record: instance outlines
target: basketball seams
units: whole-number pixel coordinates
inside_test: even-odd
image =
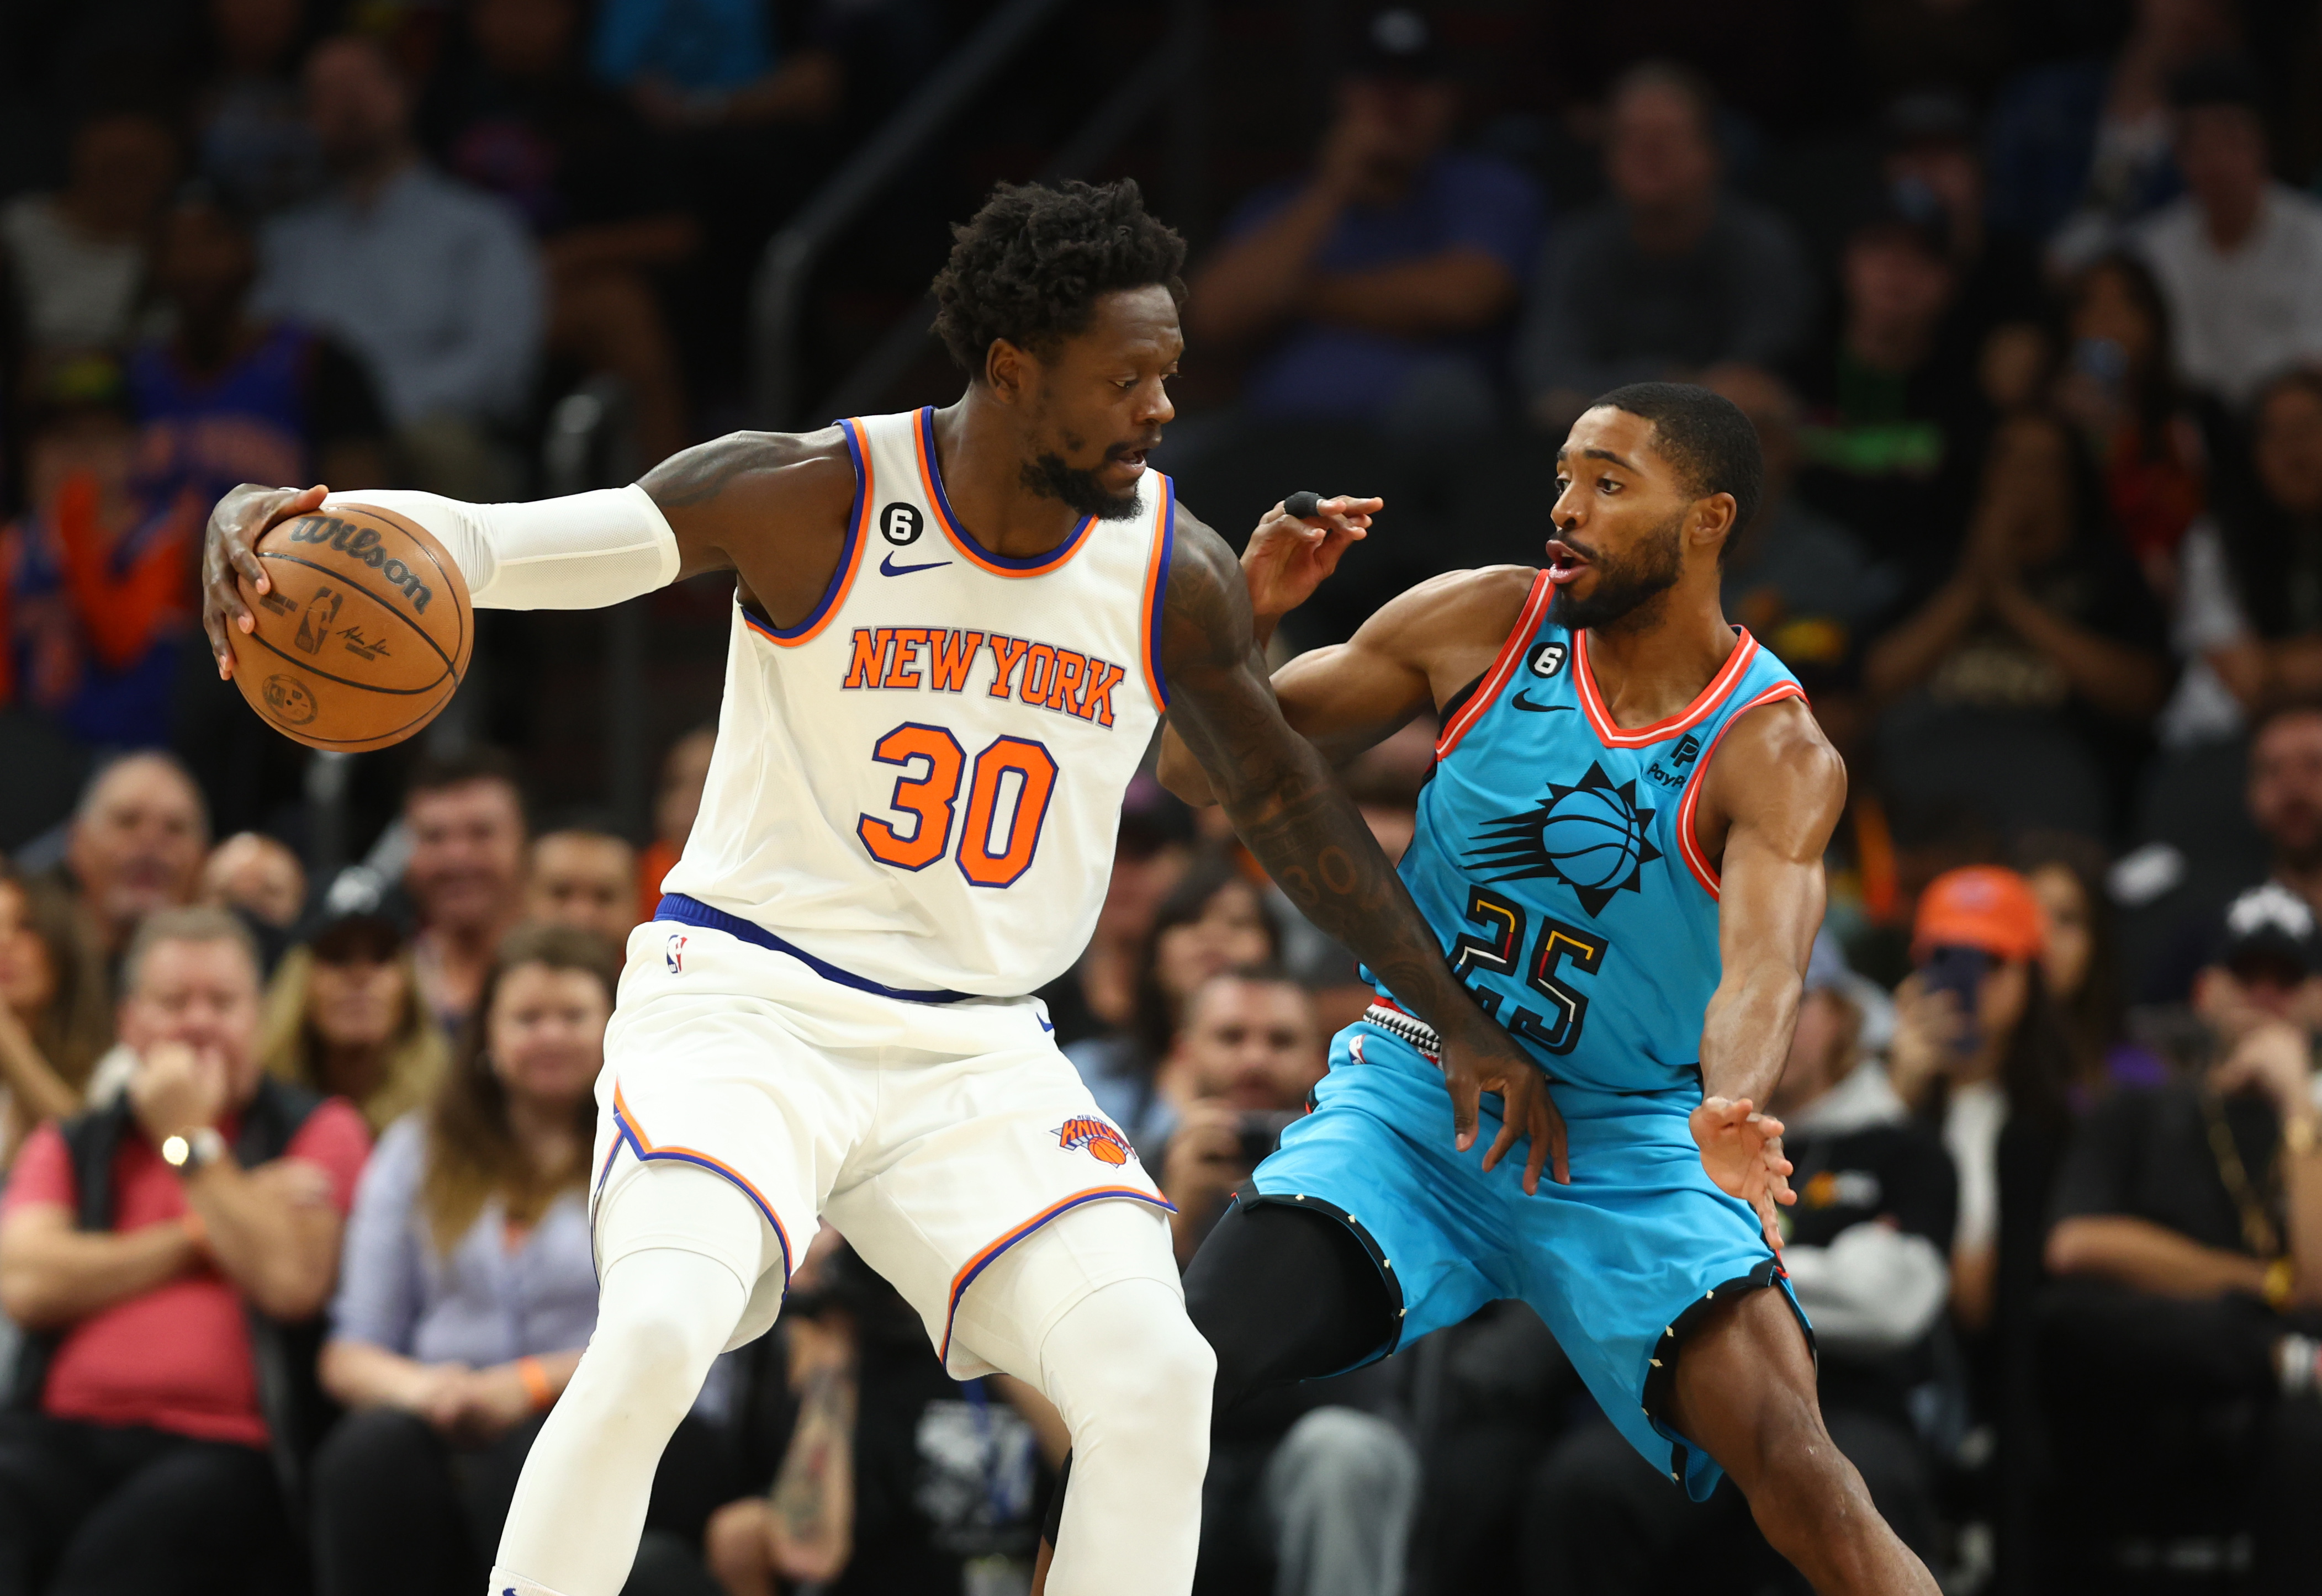
[[[272,560],[300,566],[315,570],[325,576],[370,599],[421,638],[441,661],[446,674],[457,674],[457,670],[451,656],[447,655],[441,645],[427,632],[392,604],[357,580],[347,577],[331,566],[324,565],[299,556],[275,552],[261,552],[258,557],[262,561]],[[383,691],[398,691],[395,689],[372,688],[369,684],[332,677],[317,669],[315,673],[364,690]],[[249,635],[259,636],[254,633]]]
[[[462,670],[471,644],[471,604],[464,574],[448,561],[448,554],[430,531],[394,511],[352,499],[334,507],[356,510],[381,520],[404,534],[435,569],[443,584],[443,589],[453,597],[453,612],[461,625],[455,649],[458,662],[452,665],[455,674]]]

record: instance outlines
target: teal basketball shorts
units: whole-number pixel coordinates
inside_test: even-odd
[[[1480,1163],[1498,1128],[1497,1097],[1486,1097],[1476,1145],[1464,1155],[1455,1149],[1451,1106],[1438,1068],[1407,1042],[1366,1021],[1339,1033],[1312,1112],[1287,1127],[1278,1150],[1258,1167],[1242,1200],[1305,1204],[1348,1222],[1380,1265],[1401,1329],[1377,1356],[1467,1318],[1490,1300],[1521,1298],[1544,1320],[1606,1414],[1642,1455],[1702,1500],[1723,1473],[1716,1463],[1665,1421],[1670,1372],[1692,1318],[1732,1292],[1778,1284],[1796,1310],[1796,1299],[1751,1207],[1719,1190],[1705,1172],[1687,1125],[1699,1089],[1628,1094],[1552,1085],[1551,1094],[1567,1124],[1571,1184],[1560,1186],[1544,1173],[1536,1195],[1524,1194],[1521,1148],[1486,1174]]]

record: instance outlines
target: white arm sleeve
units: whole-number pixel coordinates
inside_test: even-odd
[[[675,536],[658,507],[641,487],[635,485],[529,503],[471,504],[415,490],[364,490],[330,496],[325,506],[370,506],[396,513],[425,527],[442,543],[462,571],[475,607],[503,609],[583,609],[607,606],[668,585],[681,568]]]

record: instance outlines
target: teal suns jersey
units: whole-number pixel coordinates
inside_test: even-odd
[[[1624,1093],[1698,1085],[1699,1044],[1705,1008],[1720,979],[1717,874],[1694,838],[1693,821],[1704,774],[1723,728],[1751,707],[1804,694],[1794,676],[1745,631],[1713,681],[1678,716],[1631,731],[1614,725],[1589,671],[1586,635],[1548,622],[1553,586],[1542,571],[1494,665],[1447,719],[1400,872],[1466,985],[1559,1082]]]

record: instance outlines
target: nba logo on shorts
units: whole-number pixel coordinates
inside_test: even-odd
[[[684,934],[670,934],[665,947],[665,964],[670,974],[681,976],[684,972],[683,964],[684,952],[688,938]]]
[[[1092,1117],[1076,1117],[1067,1120],[1056,1132],[1060,1148],[1066,1151],[1084,1150],[1100,1162],[1118,1167],[1125,1164],[1137,1155],[1124,1136],[1108,1122]]]

